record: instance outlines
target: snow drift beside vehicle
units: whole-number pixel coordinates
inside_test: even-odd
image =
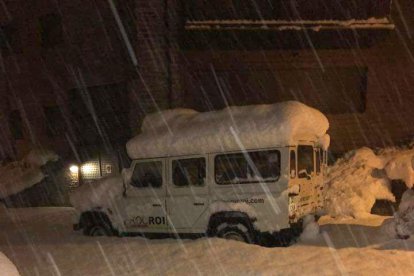
[[[414,185],[414,173],[413,166],[414,150],[409,148],[399,148],[393,147],[377,150],[376,153],[370,149],[365,147],[350,152],[336,162],[333,166],[329,167],[325,184],[325,207],[328,214],[334,217],[348,216],[359,217],[370,214],[372,208],[376,200],[383,200],[396,201],[391,191],[391,180],[403,180],[409,189]]]

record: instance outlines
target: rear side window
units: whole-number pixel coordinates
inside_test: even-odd
[[[234,184],[253,183],[274,181],[278,180],[280,173],[280,152],[276,150],[271,150],[269,151],[260,151],[240,153],[217,155],[215,159],[215,177],[216,183],[221,185]]]
[[[161,187],[163,182],[162,177],[162,161],[150,161],[152,162],[136,163],[131,180],[131,185],[138,188],[154,187],[155,188]]]
[[[306,172],[307,175],[311,175],[314,171],[314,151],[312,146],[298,146],[298,174],[299,178],[306,178],[307,176],[301,172],[307,171]]]
[[[178,187],[191,186],[202,186],[205,184],[206,172],[206,163],[205,158],[193,158],[189,159],[174,160],[172,163],[172,174],[173,184]]]

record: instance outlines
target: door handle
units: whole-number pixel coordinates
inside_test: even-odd
[[[161,204],[152,204],[153,207],[162,207]]]
[[[195,206],[203,206],[206,204],[202,203],[196,202],[192,204]]]

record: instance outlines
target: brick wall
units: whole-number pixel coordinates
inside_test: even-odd
[[[135,0],[136,27],[137,35],[134,48],[138,61],[136,76],[130,82],[130,98],[133,103],[130,111],[131,117],[131,124],[135,133],[139,130],[140,124],[145,114],[165,109],[176,107],[181,105],[182,99],[180,88],[180,74],[179,67],[181,60],[181,55],[177,40],[182,27],[179,1],[175,0],[161,0],[151,1]]]
[[[130,79],[133,69],[125,45],[122,40],[119,29],[107,1],[78,0],[62,1],[43,0],[39,1],[24,1],[18,0],[6,2],[0,13],[0,25],[12,25],[15,30],[10,52],[2,56],[0,75],[0,96],[9,103],[8,109],[1,108],[6,119],[10,110],[18,109],[21,113],[24,120],[24,138],[16,141],[10,140],[16,159],[22,156],[34,146],[46,146],[56,151],[62,156],[72,156],[72,151],[67,140],[77,141],[72,130],[68,99],[68,91],[74,88],[94,86],[125,82]],[[44,47],[41,37],[42,31],[39,26],[39,19],[50,14],[54,14],[61,18],[63,41],[52,47]],[[68,136],[62,135],[55,137],[49,136],[43,108],[51,105],[59,105],[64,115],[63,123],[68,131]]]
[[[121,17],[130,12],[129,36],[137,59],[137,69],[133,64],[113,15],[106,1],[59,0],[25,1],[6,1],[6,9],[0,9],[0,24],[14,24],[18,31],[13,53],[3,56],[0,68],[0,96],[2,100],[0,120],[4,123],[10,110],[19,109],[25,113],[25,136],[23,141],[11,141],[8,149],[15,147],[18,157],[35,145],[47,145],[63,155],[72,154],[66,138],[74,140],[68,108],[68,91],[75,88],[126,82],[129,90],[131,127],[133,133],[137,132],[141,121],[146,113],[173,107],[191,107],[200,109],[200,101],[205,104],[201,109],[221,108],[213,102],[221,102],[213,97],[223,97],[200,89],[200,81],[193,77],[196,72],[247,70],[253,72],[290,70],[300,68],[319,68],[319,63],[312,50],[185,50],[177,44],[183,39],[183,9],[179,0],[156,0],[152,1],[136,0],[118,1]],[[414,12],[414,4],[408,0],[399,0],[402,14],[393,6],[392,17],[397,26],[385,39],[366,49],[317,50],[318,58],[325,67],[362,67],[368,70],[368,81],[366,95],[366,111],[361,113],[327,114],[331,122],[332,150],[339,152],[366,145],[374,147],[393,144],[413,136],[413,92],[414,73],[412,32],[414,20],[410,15]],[[64,34],[63,44],[47,49],[42,47],[38,24],[39,17],[51,13],[61,15]],[[42,108],[46,105],[59,105],[64,113],[68,136],[48,137]],[[254,91],[232,91],[231,104],[265,103],[275,101],[272,88],[263,88],[260,96],[245,95]],[[10,137],[3,123],[3,137]],[[261,87],[250,78],[251,87]]]
[[[200,89],[201,84],[210,83],[215,86],[220,73],[225,72],[228,79],[238,78],[237,71],[244,70],[255,73],[265,69],[275,73],[286,70],[292,70],[304,68],[320,68],[320,64],[327,68],[332,67],[358,67],[367,68],[368,81],[366,95],[366,110],[361,113],[328,114],[331,126],[329,132],[331,136],[331,150],[338,153],[362,146],[379,147],[391,145],[414,138],[414,125],[412,121],[414,114],[414,67],[412,31],[414,26],[414,18],[408,16],[414,12],[414,6],[411,0],[397,1],[401,7],[402,14],[393,5],[392,18],[396,25],[396,30],[391,32],[372,47],[363,49],[359,48],[330,50],[317,49],[316,54],[311,50],[215,50],[189,50],[185,52],[186,62],[182,64],[182,83],[185,84],[184,91],[187,106],[202,109],[217,108],[217,102],[224,102],[219,97],[228,96],[228,101],[234,104],[256,104],[258,100],[253,97],[246,97],[238,86],[239,91],[232,91],[234,86],[225,86],[221,94]],[[262,103],[270,103],[276,99],[272,97],[273,89],[264,89],[260,83],[255,83],[250,80],[250,85],[265,96]],[[200,72],[212,72],[216,71],[216,76],[210,73],[207,78],[201,81],[196,75]],[[204,105],[200,107],[200,98],[204,100]],[[245,80],[241,79],[242,84],[246,84]]]

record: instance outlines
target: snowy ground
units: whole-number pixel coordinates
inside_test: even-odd
[[[97,238],[85,237],[71,230],[73,209],[69,208],[2,209],[0,217],[0,250],[15,264],[22,275],[156,275],[163,274],[192,275],[197,274],[220,275],[332,275],[340,273],[354,275],[414,275],[414,239],[404,240],[393,240],[383,233],[380,226],[386,218],[375,216],[337,221],[330,218],[322,218],[322,233],[318,239],[311,242],[301,242],[288,248],[267,248],[230,241],[215,239],[186,240],[182,242],[175,240],[147,240],[140,238],[127,238],[107,237]]]

